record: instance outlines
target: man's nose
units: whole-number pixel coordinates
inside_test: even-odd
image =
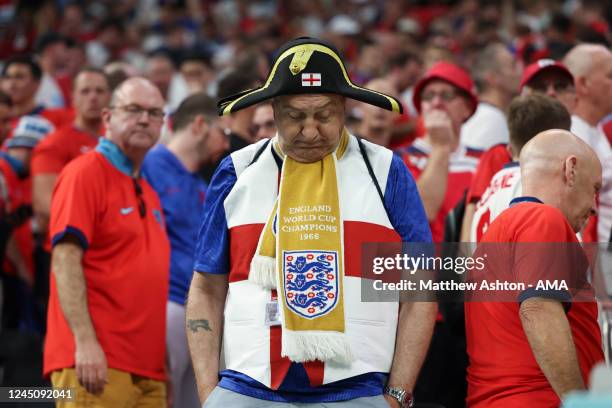
[[[446,105],[446,103],[441,94],[435,94],[431,100],[430,102],[433,109],[443,109]]]
[[[152,120],[151,114],[148,111],[144,110],[138,117],[138,123],[148,126]]]
[[[556,98],[556,93],[555,89],[554,84],[548,84],[546,88],[546,95],[553,98]]]
[[[317,138],[319,134],[317,123],[313,118],[307,118],[303,126],[302,133],[305,138],[309,140],[312,140]]]

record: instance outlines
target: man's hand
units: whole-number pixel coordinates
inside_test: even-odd
[[[456,139],[450,118],[447,113],[441,110],[433,110],[422,113],[426,130],[426,137],[431,146],[431,151],[426,165],[419,177],[417,181],[417,186],[427,217],[430,222],[436,219],[446,193],[448,182],[448,176],[450,156],[456,145]]]
[[[401,408],[399,401],[391,396],[385,394],[384,397],[387,402],[391,408]]]
[[[228,286],[228,275],[213,274],[194,272],[186,306],[186,333],[197,383],[200,401],[204,403],[219,381],[219,365],[221,342],[223,331],[223,315]]]
[[[437,313],[437,305],[433,302],[401,302],[399,312],[395,351],[387,385],[391,388],[397,387],[406,390],[413,390],[420,370],[426,355],[432,335]],[[393,407],[399,407],[399,403],[393,406],[390,395],[385,395],[385,399]]]
[[[206,384],[199,387],[200,389],[200,397],[203,398],[203,404],[204,404],[217,385],[218,384]]]
[[[97,339],[89,339],[87,340],[77,340],[75,357],[76,367],[76,372],[79,383],[91,394],[98,395],[102,393],[108,380],[108,367],[105,354]]]
[[[89,392],[93,394],[101,394],[107,381],[107,374],[108,368],[105,354],[98,341],[89,313],[87,302],[87,290],[82,267],[83,249],[75,236],[68,234],[64,239],[55,245],[52,254],[52,270],[56,280],[58,296],[62,310],[74,335],[76,345],[75,360],[75,370],[80,384]]]
[[[6,250],[6,257],[12,264],[15,268],[17,275],[25,284],[30,291],[34,286],[34,281],[33,277],[30,272],[23,256],[20,251],[16,241],[13,234],[11,235],[7,243]]]
[[[448,114],[444,111],[438,109],[426,112],[423,115],[424,125],[431,144],[433,148],[442,147],[451,149],[456,140],[451,120]]]

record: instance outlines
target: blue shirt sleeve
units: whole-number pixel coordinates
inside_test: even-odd
[[[401,237],[403,242],[428,243],[432,243],[431,231],[422,202],[419,195],[415,181],[407,168],[399,156],[394,154],[392,160],[386,186],[384,197],[385,203],[392,226]]]
[[[222,161],[214,174],[208,189],[204,205],[204,213],[197,239],[194,264],[194,270],[201,273],[224,274],[229,273],[229,234],[224,206],[224,202],[236,182],[237,178],[231,156],[227,156]]]
[[[161,185],[161,180],[164,178],[160,176],[160,167],[163,163],[158,157],[157,152],[153,149],[146,154],[141,170],[142,175],[158,194],[159,195],[162,190]],[[163,170],[161,175],[163,176]]]

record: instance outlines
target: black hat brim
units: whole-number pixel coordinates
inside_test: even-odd
[[[395,112],[403,113],[402,104],[395,98],[379,92],[357,86],[352,83],[342,61],[333,47],[320,41],[303,41],[296,40],[282,48],[279,56],[276,60],[264,85],[258,88],[246,91],[221,99],[218,104],[218,115],[226,115],[270,99],[283,95],[312,94],[337,94]],[[311,53],[301,60],[300,55]],[[316,86],[305,86],[304,83],[308,84]]]

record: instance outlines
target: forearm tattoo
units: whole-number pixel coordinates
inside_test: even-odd
[[[205,331],[212,331],[211,327],[210,329],[209,321],[205,319],[201,319],[197,320],[188,319],[187,321],[187,325],[190,330],[195,333],[199,330],[197,329],[202,329]]]

